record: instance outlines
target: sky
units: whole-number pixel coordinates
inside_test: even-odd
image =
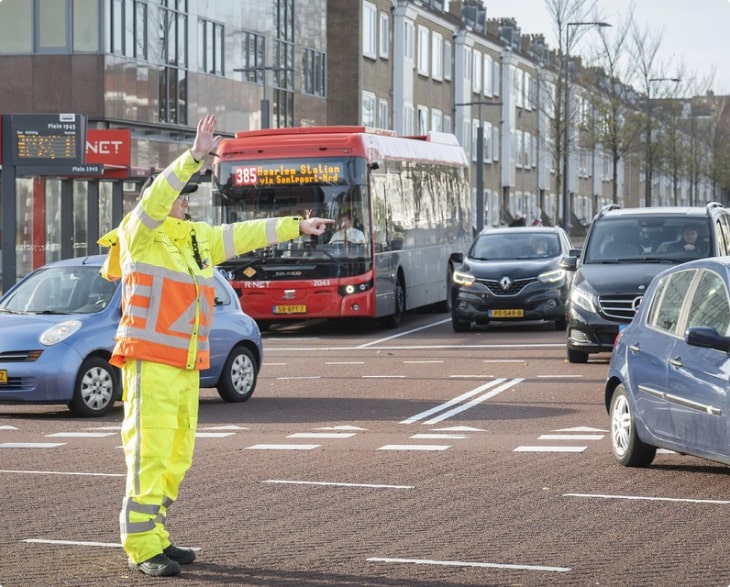
[[[694,74],[698,79],[709,79],[714,72],[714,81],[711,86],[715,93],[721,95],[730,95],[730,0],[595,0],[600,16],[608,23],[621,23],[630,7],[634,5],[634,19],[641,29],[651,31],[652,36],[662,34],[657,60],[665,66],[662,75],[672,75],[671,66],[683,62],[687,71]],[[523,34],[542,33],[550,47],[556,47],[554,25],[546,6],[545,0],[484,0],[488,18],[514,17]]]

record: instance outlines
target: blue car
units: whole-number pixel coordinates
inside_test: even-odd
[[[632,321],[619,332],[611,358],[605,388],[605,404],[609,414],[613,457],[623,466],[647,466],[653,461],[658,447],[723,463],[730,464],[730,257],[724,256],[688,262],[663,271],[652,280]]]
[[[0,403],[66,404],[74,414],[84,417],[100,416],[108,412],[121,397],[120,371],[108,363],[114,344],[114,337],[121,314],[121,289],[118,283],[110,283],[99,276],[104,254],[50,263],[32,272],[7,291],[0,300]],[[263,354],[260,332],[254,320],[242,311],[235,291],[220,273],[216,272],[216,294],[213,324],[210,337],[211,367],[200,373],[201,387],[215,387],[223,400],[231,402],[247,401],[254,392]]]

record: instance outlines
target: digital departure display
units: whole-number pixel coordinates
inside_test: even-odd
[[[337,184],[343,182],[343,164],[339,162],[324,162],[302,163],[298,162],[294,164],[285,164],[277,163],[269,165],[263,164],[236,166],[232,167],[233,184],[237,186],[274,186],[320,184]]]
[[[69,113],[63,114],[11,114],[11,131],[13,138],[13,156],[16,164],[30,165],[34,164],[45,165],[80,165],[84,164],[86,126],[85,119],[82,115]]]

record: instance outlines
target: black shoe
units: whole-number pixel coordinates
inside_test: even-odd
[[[129,568],[138,570],[146,575],[155,576],[168,576],[180,574],[181,569],[179,564],[161,552],[160,554],[138,564],[135,564],[130,558],[129,563]]]
[[[177,563],[182,565],[191,563],[196,559],[196,555],[192,548],[178,547],[172,544],[162,551],[168,558]]]

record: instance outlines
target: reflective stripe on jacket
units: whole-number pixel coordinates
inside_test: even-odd
[[[157,176],[135,207],[122,221],[117,229],[99,239],[112,249],[103,275],[110,279],[123,277],[122,312],[111,363],[119,367],[128,359],[148,360],[186,369],[204,369],[209,367],[209,348],[208,337],[211,327],[215,288],[213,267],[227,259],[251,250],[298,237],[300,217],[260,219],[218,226],[178,219],[168,216],[175,200],[189,179],[201,167],[188,150]],[[196,261],[192,244],[193,233],[198,245],[200,264]]]

